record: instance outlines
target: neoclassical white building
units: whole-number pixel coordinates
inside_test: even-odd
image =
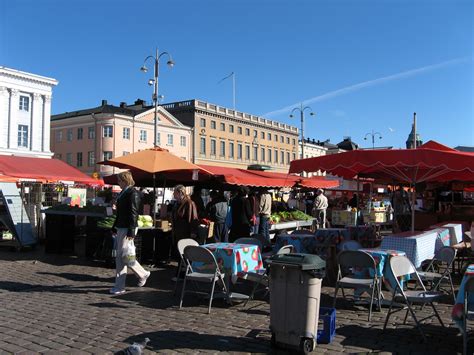
[[[57,80],[5,67],[0,65],[0,154],[47,158],[51,158],[53,154],[50,150],[50,123],[52,88],[58,84]]]

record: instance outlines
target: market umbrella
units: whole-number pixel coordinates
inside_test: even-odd
[[[404,183],[413,186],[419,182],[468,181],[474,181],[474,154],[457,151],[434,141],[430,141],[415,149],[387,149],[355,150],[342,153],[292,161],[290,167],[290,173],[299,173],[303,171],[311,172],[320,170],[349,179],[360,177],[370,177],[380,181]],[[412,204],[412,231],[414,228],[414,209]]]
[[[166,187],[166,181],[174,181],[178,178],[183,181],[186,180],[190,181],[197,180],[200,174],[208,175],[212,175],[212,173],[192,163],[178,157],[168,151],[168,150],[158,147],[143,150],[130,154],[110,159],[106,161],[99,162],[98,164],[109,165],[124,169],[130,169],[137,179],[147,177],[152,181],[155,195],[156,197],[156,184],[157,180],[162,181],[164,187]]]

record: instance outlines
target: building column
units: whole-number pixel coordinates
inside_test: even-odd
[[[49,153],[51,152],[50,139],[50,134],[51,130],[50,126],[51,112],[51,96],[45,95],[43,97],[43,113],[42,118],[43,126],[42,124],[43,129],[42,140],[42,152],[46,152]],[[84,133],[87,134],[87,132]]]
[[[5,87],[0,87],[0,144],[0,148],[7,148],[7,146],[9,135],[8,129],[9,119],[9,97],[10,95],[8,89]]]
[[[18,129],[17,118],[15,113],[18,109],[18,90],[14,89],[10,89],[9,111],[8,118],[8,149],[18,149]]]
[[[31,120],[29,132],[30,146],[30,151],[41,151],[41,149],[43,138],[43,134],[33,134],[33,132],[43,132],[43,116],[42,118],[43,110],[42,106],[43,104],[42,95],[34,92],[32,96],[33,100],[31,110]]]

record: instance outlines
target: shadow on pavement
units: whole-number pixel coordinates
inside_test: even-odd
[[[143,342],[145,338],[151,339],[146,348],[153,351],[162,351],[179,349],[185,351],[192,349],[198,349],[229,352],[233,351],[238,352],[263,353],[273,353],[285,354],[288,352],[276,352],[270,348],[270,340],[269,333],[267,337],[258,336],[263,332],[257,329],[252,332],[257,337],[237,337],[216,335],[204,334],[188,331],[178,331],[168,330],[145,333],[130,337],[123,341],[131,344],[135,342],[139,343]]]
[[[103,286],[73,287],[69,285],[56,285],[52,286],[37,284],[32,284],[10,281],[0,281],[0,290],[4,290],[12,292],[46,292],[69,293],[105,293]],[[93,289],[101,289],[98,291]]]
[[[130,307],[128,307],[123,305],[119,305],[114,303],[108,302],[102,302],[98,303],[91,303],[88,305],[100,308],[122,308],[126,309]]]
[[[114,281],[114,277],[101,277],[90,275],[85,274],[67,273],[59,273],[41,272],[37,272],[37,274],[42,275],[48,275],[61,277],[71,281],[92,282],[106,282],[112,285]]]

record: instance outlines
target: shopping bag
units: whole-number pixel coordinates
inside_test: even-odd
[[[128,239],[125,243],[123,247],[122,254],[122,259],[124,263],[128,266],[132,266],[135,265],[136,261],[136,249],[134,244],[133,239]]]

